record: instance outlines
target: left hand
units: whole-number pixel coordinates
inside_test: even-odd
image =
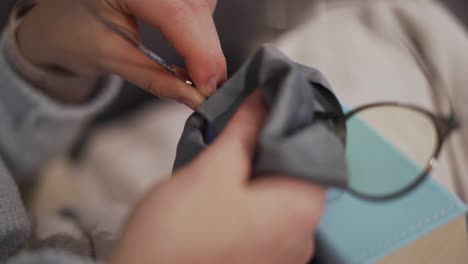
[[[70,70],[80,77],[93,79],[102,74],[111,73],[119,75],[140,87],[158,96],[176,100],[195,109],[209,96],[215,92],[219,84],[226,80],[227,76],[226,64],[212,16],[217,0],[39,0],[37,6],[26,14],[17,32],[17,38],[21,50],[28,59],[39,66],[59,66]],[[140,18],[160,30],[184,59],[190,76],[196,85],[197,90],[177,79],[101,23],[94,15],[101,16],[125,29],[130,34],[139,39],[139,34],[136,18]]]

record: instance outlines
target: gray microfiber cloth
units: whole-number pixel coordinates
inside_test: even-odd
[[[176,169],[188,163],[208,145],[205,137],[206,129],[210,127],[220,133],[244,100],[257,88],[261,89],[269,109],[269,116],[261,133],[254,165],[254,176],[270,172],[286,174],[329,186],[340,186],[345,187],[347,183],[347,169],[345,159],[344,139],[336,133],[336,124],[330,120],[319,118],[318,112],[331,114],[338,117],[344,115],[338,101],[331,91],[328,82],[318,70],[295,63],[275,48],[267,45],[263,47],[231,78],[188,119],[178,147],[174,168]]]

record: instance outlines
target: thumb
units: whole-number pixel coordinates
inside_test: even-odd
[[[244,179],[250,176],[251,166],[260,133],[267,115],[267,111],[263,96],[259,90],[258,90],[248,97],[229,123],[223,132],[210,148],[205,151],[200,158],[200,167],[209,169],[211,173],[204,174],[212,174],[216,177],[224,176],[229,178]]]
[[[225,81],[227,77],[227,69],[226,62],[214,22],[212,16],[213,3],[209,3],[203,0],[121,0],[128,8],[131,14],[136,16],[151,25],[159,29],[167,39],[184,59],[191,77],[200,93],[207,97],[211,96],[217,90],[217,85]]]

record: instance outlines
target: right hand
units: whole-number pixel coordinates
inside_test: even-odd
[[[235,116],[226,129],[212,145],[189,165],[179,171],[168,181],[155,187],[140,204],[132,216],[111,260],[113,264],[193,263],[216,264],[220,263],[289,264],[302,264],[310,260],[314,250],[313,234],[320,221],[325,200],[325,192],[323,188],[285,175],[267,175],[251,181],[252,163],[258,138],[266,112],[260,93],[251,96]]]
[[[119,75],[152,93],[161,97],[177,100],[195,109],[216,91],[217,86],[227,79],[226,63],[212,16],[217,0],[39,0],[37,6],[26,15],[18,30],[17,36],[20,47],[25,56],[39,66],[58,66],[70,70],[83,78],[91,78],[106,73],[113,73]],[[139,33],[136,21],[137,17],[159,29],[184,59],[188,68],[188,72],[197,89],[186,84],[167,72],[101,23],[92,13],[105,17],[109,21],[119,26],[138,39]]]

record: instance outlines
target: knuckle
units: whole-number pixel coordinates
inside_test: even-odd
[[[210,8],[210,3],[208,1],[204,0],[187,0],[187,2],[192,9],[195,10],[209,10]]]
[[[154,79],[149,79],[144,83],[144,87],[141,87],[148,92],[149,92],[158,97],[162,98],[162,95],[160,90],[157,85],[157,84]]]
[[[177,19],[188,17],[189,7],[185,1],[179,0],[168,0],[170,1],[166,1],[166,3],[165,8],[167,13],[172,15]]]
[[[120,11],[123,10],[129,13],[128,11],[128,7],[121,2],[122,1],[112,0],[103,0],[102,3],[105,4],[111,8],[116,11]]]
[[[215,8],[217,4],[217,0],[206,0],[206,3],[211,7],[209,8],[213,9]]]
[[[172,96],[171,100],[172,99],[178,102],[185,104],[189,104],[191,102],[190,98],[191,99],[189,95],[184,93],[176,93]]]

